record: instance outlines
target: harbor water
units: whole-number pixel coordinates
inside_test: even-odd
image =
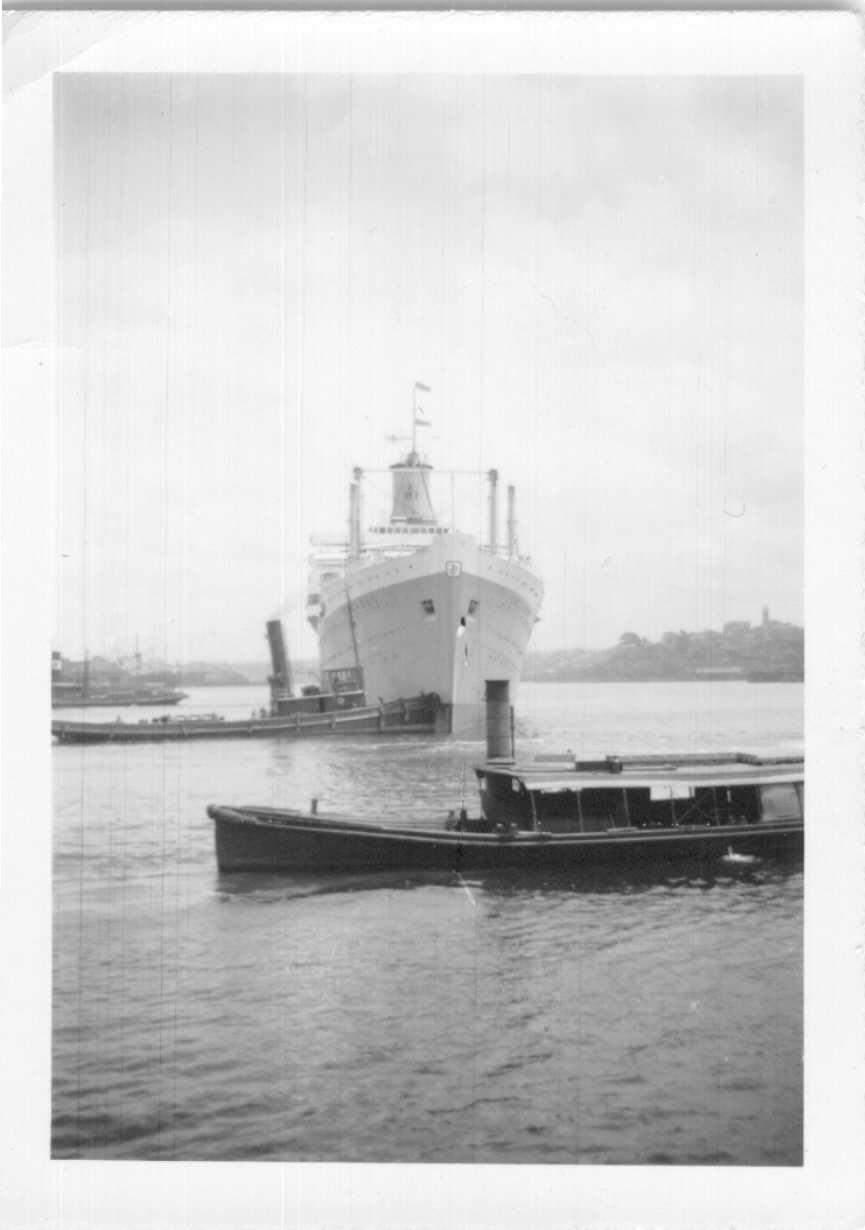
[[[420,736],[306,740],[268,739],[54,747],[53,1157],[403,1162],[797,1165],[802,1161],[802,868],[770,863],[718,865],[717,873],[592,882],[573,876],[408,877],[218,874],[206,805],[212,802],[305,807],[314,795],[323,809],[430,826],[462,802],[477,813],[473,766],[484,756],[482,743]],[[802,684],[523,684],[518,695],[518,753],[570,750],[586,753],[729,750],[799,753],[802,749]],[[244,718],[268,702],[265,688],[193,689],[174,714],[213,712]],[[89,710],[87,719],[121,716],[121,711]],[[124,720],[151,719],[153,712],[127,710]]]

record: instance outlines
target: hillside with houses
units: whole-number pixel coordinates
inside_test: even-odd
[[[528,653],[523,679],[539,681],[610,681],[696,680],[801,681],[804,675],[804,630],[800,626],[772,619],[766,607],[761,622],[753,625],[747,621],[729,621],[720,630],[666,631],[659,641],[652,641],[633,631],[624,631],[615,645],[603,650],[566,650]]]

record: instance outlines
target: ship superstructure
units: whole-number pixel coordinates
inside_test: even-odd
[[[350,488],[347,539],[313,539],[306,617],[318,635],[321,672],[354,672],[370,704],[434,692],[451,708],[454,729],[467,730],[481,717],[485,679],[494,678],[517,683],[525,650],[542,601],[543,587],[529,560],[518,551],[514,486],[507,487],[506,538],[499,540],[499,474],[493,469],[484,473],[487,489],[487,533],[481,538],[439,521],[432,501],[432,467],[417,450],[416,427],[427,425],[414,409],[411,450],[390,468],[391,512],[386,522],[363,527],[364,471],[355,467]]]

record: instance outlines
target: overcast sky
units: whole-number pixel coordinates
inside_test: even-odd
[[[539,648],[609,645],[627,629],[655,638],[668,629],[718,627],[727,619],[758,619],[764,602],[778,619],[802,620],[802,141],[800,85],[793,78],[394,77],[176,77],[124,74],[57,78],[56,182],[62,375],[59,417],[55,646],[69,654],[141,650],[173,659],[265,657],[264,620],[282,614],[295,656],[316,650],[303,618],[309,534],[344,529],[351,466],[383,468],[397,455],[386,435],[407,431],[415,379],[431,386],[423,445],[435,467],[496,468],[518,488],[520,539],[546,581],[546,598],[533,643]]]

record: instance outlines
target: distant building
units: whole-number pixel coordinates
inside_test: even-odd
[[[749,632],[751,628],[750,621],[728,621],[723,626],[723,635],[728,636],[742,634]]]
[[[695,676],[701,679],[728,680],[741,679],[744,673],[741,667],[737,666],[722,666],[697,667],[694,672]]]

